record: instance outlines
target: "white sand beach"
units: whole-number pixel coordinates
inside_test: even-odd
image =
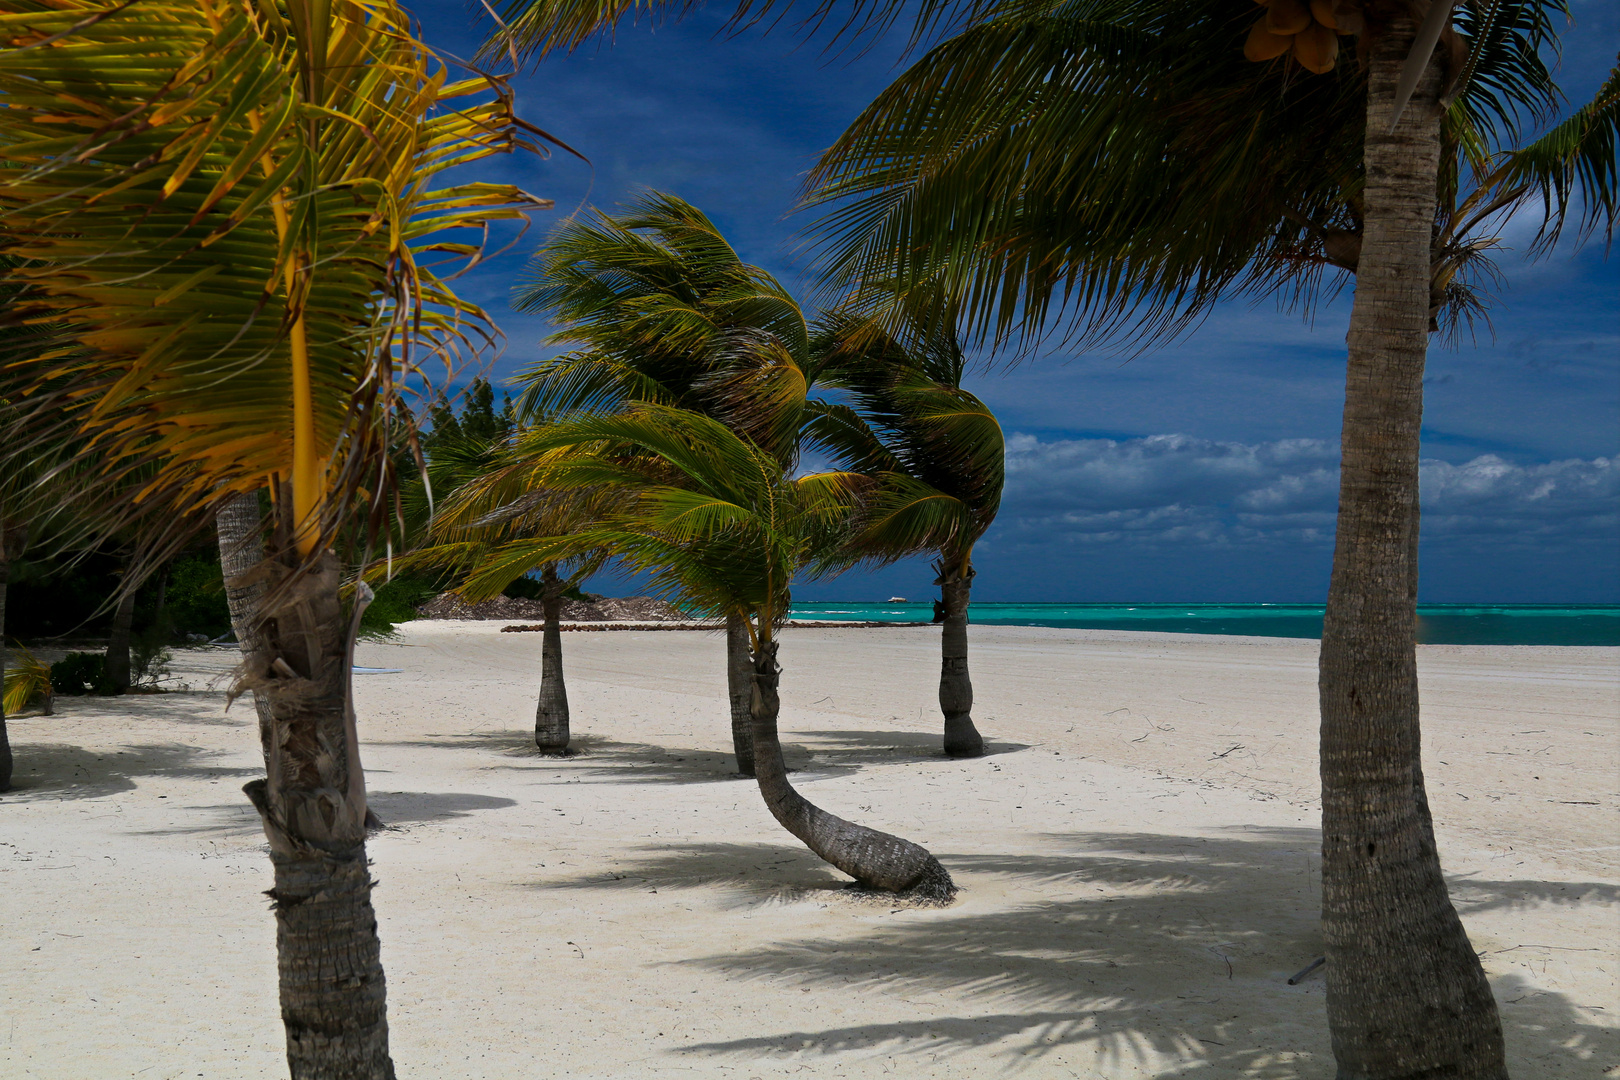
[[[404,671],[356,677],[372,807],[390,827],[371,841],[394,1053],[401,1078],[698,1077],[1252,1077],[1331,1078],[1320,972],[1291,987],[1284,980],[1319,955],[1315,642],[984,626],[972,630],[977,719],[992,755],[959,763],[938,754],[937,630],[794,628],[784,633],[783,733],[796,784],[823,808],[928,845],[963,888],[953,907],[918,909],[862,899],[771,820],[752,783],[731,777],[720,636],[677,632],[575,633],[563,637],[578,756],[557,760],[531,751],[540,634],[500,634],[500,623],[406,623],[394,643],[361,645],[358,664]],[[229,650],[193,650],[170,665],[193,689],[161,696],[61,699],[57,715],[13,718],[18,789],[0,797],[0,934],[7,988],[0,1006],[0,1076],[77,1079],[284,1076],[264,838],[239,787],[260,771],[252,708],[206,686],[237,659]],[[1425,646],[1420,651],[1429,789],[1452,892],[1501,1002],[1513,1076],[1519,1079],[1620,1077],[1620,846],[1620,649]]]

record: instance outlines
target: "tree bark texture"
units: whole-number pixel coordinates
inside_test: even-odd
[[[14,769],[14,758],[9,740],[3,700],[0,700],[0,793],[9,790]],[[5,639],[6,593],[9,574],[9,555],[0,546],[0,679],[3,679],[7,658]],[[0,535],[0,545],[3,545],[4,537]]]
[[[233,632],[244,655],[249,654],[255,633],[258,607],[264,592],[264,581],[247,576],[263,561],[264,555],[260,529],[261,517],[257,492],[235,496],[216,513],[216,532],[227,603]],[[261,741],[267,754],[271,720],[268,703],[250,690],[260,725]]]
[[[244,789],[258,810],[270,845],[276,885],[271,892],[277,925],[281,1007],[292,1080],[393,1080],[394,1070],[388,1051],[384,978],[365,847],[366,799],[350,685],[353,639],[362,606],[358,603],[345,633],[336,556],[328,553],[319,570],[288,581],[289,570],[274,561],[260,566],[270,576],[240,686],[255,689],[270,711],[265,779],[252,782]]]
[[[535,744],[542,753],[562,754],[567,751],[570,739],[570,715],[563,670],[560,625],[562,598],[562,585],[554,565],[546,565],[542,571],[542,601],[544,628],[542,637],[541,682],[536,717]]]
[[[976,757],[984,754],[983,740],[972,719],[973,691],[968,665],[968,612],[973,571],[967,560],[947,561],[948,566],[968,566],[965,572],[953,569],[943,571],[937,581],[941,588],[944,613],[942,632],[942,663],[938,697],[944,720],[943,746],[946,754],[953,757]]]
[[[1439,155],[1440,62],[1432,60],[1397,129],[1389,134],[1395,86],[1416,27],[1408,8],[1392,5],[1370,44],[1366,155],[1365,230],[1350,326],[1338,528],[1320,658],[1321,774],[1323,797],[1323,918],[1327,1011],[1339,1080],[1499,1080],[1506,1076],[1499,1018],[1488,983],[1447,893],[1431,825],[1420,762],[1419,702],[1415,656],[1415,562],[1422,382],[1428,335],[1430,256]]]
[[[904,839],[854,824],[822,810],[798,794],[788,780],[777,727],[780,669],[776,661],[777,643],[769,640],[754,654],[751,702],[755,762],[761,795],[778,822],[820,857],[865,886],[940,901],[949,900],[957,891],[948,873],[927,850]]]
[[[125,581],[126,589],[121,596],[114,613],[105,659],[105,671],[108,682],[116,692],[122,692],[130,687],[131,675],[131,664],[130,649],[134,609],[138,585]]]
[[[727,675],[732,737],[738,772],[743,777],[754,777],[756,772],[754,759],[751,705],[754,666],[745,617],[737,613],[726,616]]]

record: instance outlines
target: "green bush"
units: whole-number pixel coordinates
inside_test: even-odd
[[[173,653],[166,647],[174,638],[175,632],[166,612],[160,619],[145,631],[132,636],[130,648],[131,660],[131,685],[139,687],[157,687],[162,680],[171,674],[168,664],[173,658]]]
[[[443,583],[436,577],[409,575],[398,576],[377,588],[375,599],[363,614],[360,628],[363,636],[382,636],[391,633],[397,624],[418,618],[416,608],[443,590]]]
[[[221,570],[216,553],[211,552],[183,555],[169,567],[162,614],[159,618],[169,622],[172,634],[201,634],[211,639],[230,633],[231,626]]]
[[[101,653],[70,652],[63,659],[52,664],[50,668],[50,679],[54,693],[61,696],[82,696],[87,694],[112,695],[118,692],[105,672],[105,655]]]
[[[513,598],[531,600],[537,600],[542,599],[544,589],[543,582],[537,578],[526,576],[516,579],[502,590],[502,595]]]

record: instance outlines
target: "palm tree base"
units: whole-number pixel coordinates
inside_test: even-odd
[[[846,888],[853,893],[871,896],[884,902],[907,901],[924,906],[945,906],[953,902],[959,892],[959,888],[942,865],[931,856],[920,877],[910,886],[898,891],[887,889],[860,881],[851,882]]]
[[[947,756],[954,758],[971,758],[983,756],[986,752],[982,737],[969,717],[964,716],[960,718],[947,718],[943,744],[944,751]]]

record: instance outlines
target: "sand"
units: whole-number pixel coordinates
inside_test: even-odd
[[[956,763],[937,755],[937,630],[791,629],[784,636],[783,728],[796,783],[823,807],[929,845],[963,886],[955,906],[926,910],[863,901],[771,821],[751,783],[730,777],[721,637],[704,633],[567,634],[563,639],[579,756],[543,759],[529,748],[541,636],[499,633],[499,624],[423,622],[403,626],[396,643],[362,645],[357,663],[404,672],[356,677],[373,808],[391,826],[371,842],[395,1057],[401,1078],[682,1077],[1332,1077],[1319,973],[1292,987],[1284,980],[1319,954],[1314,642],[983,626],[972,629],[977,716],[994,753]],[[67,1078],[284,1076],[264,839],[239,787],[259,770],[251,710],[206,687],[235,660],[226,650],[180,652],[172,667],[193,688],[164,696],[62,700],[58,716],[13,719],[19,789],[0,798],[0,936],[7,986],[0,1012],[0,1076]],[[1421,647],[1429,787],[1452,892],[1500,1000],[1514,1077],[1620,1077],[1615,808],[1620,805],[1620,649]]]

